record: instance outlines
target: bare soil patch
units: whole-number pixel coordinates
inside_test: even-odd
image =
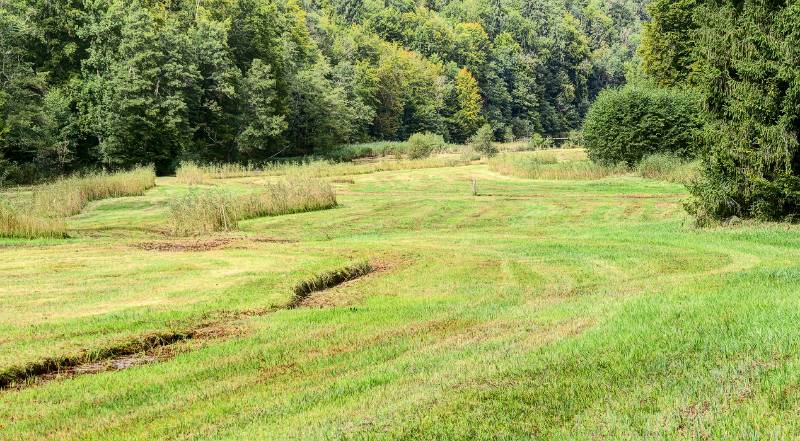
[[[132,247],[148,251],[171,252],[195,252],[208,251],[220,248],[229,244],[234,240],[231,238],[216,238],[218,239],[192,241],[170,242],[144,242],[132,245]]]
[[[254,237],[249,239],[254,242],[267,243],[297,243],[297,240],[280,238],[270,237]]]

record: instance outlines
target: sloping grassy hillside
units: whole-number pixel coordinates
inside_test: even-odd
[[[170,200],[191,190],[173,178],[162,178],[145,195],[92,202],[81,214],[66,219],[71,239],[0,240],[0,372],[58,356],[89,356],[148,335],[187,332],[193,337],[150,352],[141,365],[83,375],[79,372],[29,380],[29,384],[0,391],[0,439],[596,439],[793,438],[800,435],[800,229],[783,225],[750,225],[703,230],[692,228],[681,207],[683,186],[624,175],[595,180],[531,180],[503,175],[479,165],[388,171],[332,179],[338,206],[330,210],[244,220],[235,232],[178,239],[163,235]],[[367,260],[375,271],[292,303],[296,284]],[[270,181],[268,176],[215,180],[214,185],[241,195]],[[472,196],[472,179],[477,181],[478,195]]]

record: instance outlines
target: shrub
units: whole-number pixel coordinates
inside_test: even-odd
[[[460,159],[466,164],[468,164],[475,160],[480,160],[482,155],[478,152],[469,144],[462,146],[460,153]]]
[[[553,147],[553,142],[552,138],[545,138],[541,135],[537,133],[534,133],[528,142],[527,147],[530,150],[539,150],[548,149]]]
[[[629,86],[622,89],[603,91],[590,108],[585,120],[583,130],[584,143],[591,159],[601,164],[610,165],[624,162],[632,166],[641,160],[644,156],[656,153],[666,153],[683,158],[691,158],[696,154],[703,125],[702,112],[698,98],[692,94],[669,89],[650,88]]]
[[[560,147],[564,149],[568,149],[583,148],[585,144],[584,132],[576,130],[571,130],[567,135],[567,139],[565,143]]]
[[[66,237],[66,227],[62,221],[53,219],[41,218],[30,214],[22,213],[13,207],[6,201],[0,200],[0,237],[12,237],[30,239],[43,237],[60,238]]]
[[[490,157],[497,154],[498,150],[493,142],[493,138],[494,134],[491,125],[485,124],[469,139],[469,144],[475,151]]]
[[[361,158],[372,157],[383,157],[405,152],[407,148],[406,142],[392,141],[376,141],[367,143],[342,145],[328,151],[324,152],[322,156],[326,159],[338,162],[350,161]]]
[[[408,141],[408,154],[409,158],[414,159],[424,158],[429,156],[433,153],[444,149],[446,145],[442,136],[434,133],[426,132],[413,134]]]

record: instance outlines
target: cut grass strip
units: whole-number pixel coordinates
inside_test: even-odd
[[[39,380],[47,380],[61,374],[86,374],[102,372],[107,369],[98,364],[118,359],[124,367],[117,369],[139,365],[135,361],[127,360],[132,356],[145,354],[155,349],[192,339],[219,338],[231,334],[221,329],[227,324],[245,317],[261,316],[285,309],[293,309],[301,306],[302,302],[312,294],[331,288],[367,275],[376,269],[367,261],[322,273],[302,282],[295,286],[293,299],[287,304],[282,306],[233,312],[221,312],[218,319],[206,322],[192,329],[180,332],[165,332],[151,334],[107,347],[85,352],[81,354],[47,358],[20,366],[13,366],[0,371],[0,390],[16,388],[34,384]]]

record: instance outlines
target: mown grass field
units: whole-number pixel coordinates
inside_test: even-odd
[[[800,434],[800,228],[785,225],[755,224],[696,229],[683,210],[684,186],[626,175],[590,180],[534,180],[498,174],[482,163],[465,166],[385,171],[334,178],[338,204],[334,209],[241,221],[239,231],[189,238],[164,236],[168,200],[190,190],[174,178],[161,178],[145,195],[95,201],[67,221],[70,239],[0,240],[0,371],[51,357],[88,353],[153,334],[201,329],[194,337],[154,351],[155,361],[126,369],[40,380],[0,392],[0,439],[544,439],[794,439]],[[300,307],[289,309],[294,285],[315,275],[367,260],[379,271],[310,296]],[[264,176],[217,180],[203,185],[242,193],[272,178]]]

